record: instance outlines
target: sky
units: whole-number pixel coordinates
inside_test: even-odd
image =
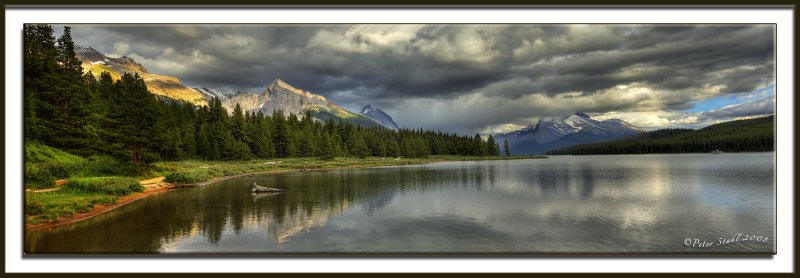
[[[772,114],[775,108],[775,26],[770,24],[726,25],[598,25],[456,24],[420,25],[400,24],[378,25],[299,24],[291,25],[196,25],[71,25],[75,44],[92,47],[111,56],[130,56],[144,66],[148,72],[177,77],[186,85],[234,92],[238,90],[259,93],[274,79],[279,78],[299,88],[323,95],[333,102],[357,114],[365,104],[373,104],[386,112],[402,127],[432,129],[465,134],[492,134],[509,132],[536,123],[540,117],[562,117],[582,111],[599,120],[618,118],[647,130],[662,128],[697,128],[728,120]],[[54,25],[57,37],[63,28]]]

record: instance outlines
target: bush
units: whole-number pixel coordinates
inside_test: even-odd
[[[135,192],[142,192],[145,188],[139,183],[137,179],[129,177],[92,177],[88,178],[73,178],[67,181],[64,185],[65,190],[78,193],[100,193],[120,196]]]
[[[84,158],[47,146],[37,142],[29,142],[25,144],[25,161],[24,170],[25,184],[27,188],[43,188],[54,187],[54,180],[96,176],[111,176],[126,175],[135,171],[129,163],[122,162],[109,156],[96,155]]]
[[[43,213],[46,209],[46,207],[42,201],[37,198],[32,198],[33,195],[29,195],[26,199],[25,206],[25,214],[30,215],[37,215]]]
[[[186,184],[198,182],[203,181],[210,179],[214,177],[212,174],[205,170],[192,170],[188,171],[173,172],[165,176],[165,181],[171,183],[182,184]]]

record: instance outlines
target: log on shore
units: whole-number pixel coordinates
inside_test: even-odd
[[[284,192],[287,190],[282,189],[259,186],[255,181],[251,186],[251,192],[258,193],[269,193]]]

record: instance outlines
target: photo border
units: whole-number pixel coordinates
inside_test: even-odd
[[[8,138],[7,136],[12,134],[14,133],[9,133],[8,127],[10,126],[6,125],[6,129],[4,129],[4,132],[6,132],[6,148],[4,152],[9,150]],[[592,258],[594,259],[598,259],[602,260],[609,259],[617,259],[626,257],[624,256],[612,256],[609,258],[610,257],[596,258]],[[9,161],[13,161],[13,159],[9,160],[9,156],[6,156],[6,170],[4,173],[4,178],[8,173]],[[207,7],[202,7],[202,9],[229,9],[225,7],[213,6],[215,7],[209,7],[205,6]],[[5,269],[7,270],[9,266],[7,263],[8,263],[8,256],[9,254],[8,249],[6,249],[6,259],[4,263],[6,268]],[[541,259],[548,260],[548,258],[540,258],[536,257],[532,258],[527,257],[521,259],[532,260],[536,260]],[[792,42],[796,42],[796,38],[795,31],[796,33],[796,29],[795,27],[792,33],[793,37]],[[783,133],[779,132],[776,130],[779,136],[776,137],[776,140],[780,140],[781,136],[780,137],[781,134],[786,135],[785,130]],[[143,7],[139,6],[127,6],[124,8],[133,8],[140,9]],[[495,6],[489,7],[481,6],[478,8],[486,8],[493,9],[498,8]],[[286,9],[292,8],[289,6],[281,6],[277,8]],[[46,259],[38,259],[36,260],[42,263],[46,263]],[[558,7],[548,6],[547,9],[558,9]],[[317,6],[314,8],[327,8],[330,6]],[[373,8],[376,6],[372,6],[366,7],[364,6],[360,6],[360,8]],[[6,60],[6,63],[7,73],[9,68],[8,60]],[[8,39],[9,33],[8,32],[6,34],[7,44],[6,44],[8,47]],[[796,106],[797,99],[794,99],[794,103],[790,103]],[[29,9],[30,7],[17,6],[25,9]],[[162,9],[165,7],[159,6],[157,6],[156,9]],[[517,260],[521,258],[511,258],[511,261]],[[794,13],[796,13],[793,8],[792,10],[792,15],[794,18]],[[780,249],[779,248],[779,256],[783,251],[784,250]],[[676,7],[674,6],[667,6],[671,9],[673,9]],[[777,87],[777,81],[776,83],[776,91],[778,91],[780,87]],[[779,64],[783,61],[778,61],[776,58],[776,63]],[[793,70],[794,66],[792,64],[792,70],[795,75],[797,74]],[[795,249],[792,249],[792,255],[794,255],[794,251],[797,248],[793,248]],[[793,63],[796,59],[796,55],[792,60]],[[470,5],[470,9],[474,9],[475,7]],[[778,36],[778,40],[780,41],[782,36]],[[793,147],[791,153],[795,155]],[[9,80],[7,74],[6,82],[10,81]],[[495,257],[493,253],[488,256]],[[241,7],[233,7],[233,9],[237,9]],[[793,126],[793,123],[790,122],[790,126],[794,127]],[[425,258],[425,259],[429,260],[435,258]],[[6,28],[6,32],[7,31],[9,27],[7,25]],[[7,15],[8,13],[8,9],[9,7],[7,5]],[[401,6],[404,8],[409,8],[406,6]],[[422,7],[422,8],[426,9],[430,7]],[[792,84],[791,88],[793,89],[793,82],[792,80]],[[8,103],[5,103],[7,108],[8,108]],[[794,107],[792,107],[792,112],[794,112]],[[685,256],[680,256],[680,258],[685,258]],[[794,129],[793,129],[795,133],[798,130]],[[16,7],[12,7],[12,9],[17,9]],[[8,109],[5,114],[8,115]],[[378,6],[382,8],[386,6]],[[195,8],[189,7],[189,9],[193,9]],[[8,122],[4,121],[4,123],[8,124]],[[81,8],[88,8],[86,7],[78,7]],[[5,232],[9,229],[4,229]],[[4,241],[4,245],[7,248],[9,247],[5,245]],[[589,8],[594,8],[591,6],[589,6]],[[8,57],[8,53],[7,52],[6,57]],[[776,159],[778,155],[776,152]],[[536,8],[542,8],[540,7],[533,7]],[[792,162],[794,162],[793,158],[792,157]],[[692,9],[690,6],[688,9]],[[790,142],[792,142],[792,146],[789,147],[793,146],[793,141]],[[795,164],[794,167],[798,167]],[[181,255],[182,258],[185,255]],[[777,80],[777,75],[776,77],[776,82]],[[777,177],[777,172],[776,174],[776,179]],[[671,259],[673,258],[669,257],[667,257]],[[613,7],[616,8],[620,8],[618,7]],[[8,93],[7,92],[7,97],[8,97]],[[328,259],[332,259],[330,258],[325,258]],[[117,7],[119,6],[115,6],[113,7]],[[297,6],[293,6],[291,7],[295,7]],[[170,8],[172,7],[168,7],[166,8]],[[507,8],[509,7],[505,7],[503,8]],[[750,7],[748,8],[752,8],[754,7]],[[604,10],[607,8],[603,8]],[[776,52],[776,56],[778,55]],[[793,113],[795,116],[797,115]],[[7,223],[7,219],[5,222]],[[794,241],[795,243],[796,245],[796,241]],[[75,259],[79,259],[81,258],[77,258]],[[242,258],[238,258],[236,259],[240,259]],[[778,233],[778,231],[775,232]],[[637,6],[640,7],[642,6]],[[71,9],[73,8],[68,8]],[[627,8],[622,8],[625,9]],[[791,91],[794,92],[793,90]],[[777,111],[776,114],[777,116]],[[780,122],[779,125],[780,127]],[[776,148],[777,150],[777,145]],[[776,212],[778,211],[777,209]],[[777,219],[777,214],[776,217]],[[4,218],[5,220],[5,215]],[[792,222],[795,223],[797,222]],[[416,257],[418,256],[413,256]],[[260,258],[263,259],[265,258]]]

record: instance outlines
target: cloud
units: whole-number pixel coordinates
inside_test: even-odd
[[[771,114],[775,113],[776,100],[775,96],[772,96],[761,99],[726,106],[722,108],[702,113],[703,117],[714,119],[728,119],[733,118],[754,116]]]
[[[774,26],[766,24],[720,25],[631,25],[429,24],[371,24],[367,25],[327,24],[282,25],[276,24],[107,25],[73,24],[72,35],[77,44],[92,46],[102,52],[134,57],[151,72],[178,77],[189,85],[259,92],[274,78],[280,78],[298,87],[324,95],[337,104],[355,110],[368,103],[376,104],[404,125],[469,133],[505,130],[534,123],[539,117],[584,112],[599,116],[615,114],[646,126],[689,125],[732,112],[716,111],[705,116],[683,113],[701,100],[727,95],[747,95],[774,82]]]
[[[130,49],[129,45],[123,42],[118,42],[113,45],[113,54],[117,56],[123,56],[129,53]]]

